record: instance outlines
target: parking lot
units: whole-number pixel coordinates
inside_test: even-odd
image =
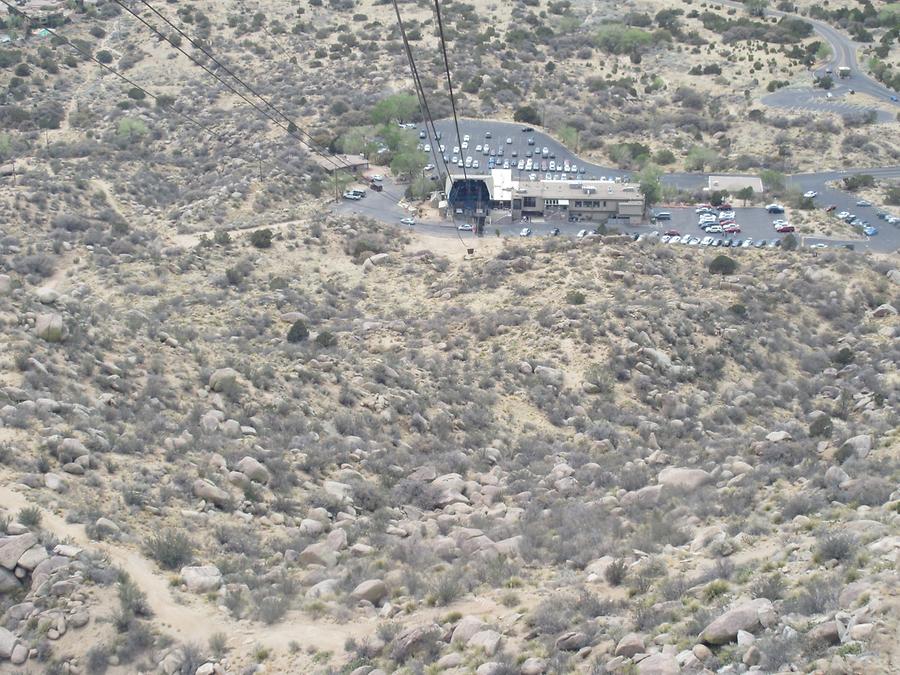
[[[537,130],[524,133],[523,129],[530,125],[490,121],[461,119],[459,123],[461,137],[470,136],[469,147],[465,149],[460,148],[462,158],[469,156],[479,161],[479,168],[465,168],[467,173],[484,175],[489,171],[488,162],[490,155],[484,156],[483,146],[486,142],[493,151],[503,150],[503,155],[494,157],[499,161],[499,168],[503,168],[503,162],[509,160],[514,179],[526,181],[532,172],[539,178],[546,178],[546,173],[552,173],[554,178],[559,180],[579,178],[586,179],[614,178],[628,176],[630,172],[608,168],[584,162],[562,144]],[[447,158],[452,159],[454,146],[458,146],[454,120],[435,121],[435,127],[441,134],[440,143],[445,146]],[[519,170],[515,166],[519,159],[527,160],[529,151],[537,154],[537,158],[548,163],[548,170]],[[562,169],[549,170],[549,164],[551,160],[557,164],[581,167],[585,172],[573,171],[564,174]],[[462,174],[463,168],[450,164],[450,171]],[[548,156],[542,159],[540,152],[545,146],[548,150]],[[534,145],[528,145],[529,138],[534,139]],[[479,152],[475,150],[480,144],[483,149]]]

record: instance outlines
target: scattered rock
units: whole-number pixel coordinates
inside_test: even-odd
[[[38,314],[35,324],[35,332],[38,337],[48,342],[54,343],[63,341],[65,337],[65,328],[62,316],[57,313]]]
[[[699,469],[668,467],[659,473],[657,479],[659,484],[679,489],[691,491],[699,488],[699,487],[712,480],[712,476],[706,471]]]
[[[194,593],[205,593],[217,590],[222,585],[223,579],[221,572],[216,566],[209,565],[205,566],[187,566],[181,568],[180,575],[183,583],[187,586],[188,590]]]
[[[235,384],[239,376],[238,372],[232,368],[222,368],[213,372],[210,376],[208,384],[211,390],[215,392],[221,392],[231,389]]]
[[[740,605],[726,612],[708,625],[700,635],[700,640],[708,644],[716,645],[730,642],[736,639],[738,631],[742,630],[753,632],[761,627],[760,613],[773,611],[772,601],[760,598]]]
[[[616,656],[622,656],[626,658],[630,658],[639,653],[645,651],[645,645],[643,636],[636,633],[629,633],[622,638],[617,645],[614,654]]]
[[[380,604],[382,600],[386,598],[388,591],[387,587],[383,581],[379,580],[368,580],[359,584],[352,592],[351,597],[357,601],[364,600],[376,605]]]

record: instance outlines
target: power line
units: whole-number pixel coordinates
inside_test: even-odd
[[[426,135],[429,135],[427,129],[430,121],[434,143],[431,147],[435,162],[436,168],[438,164],[438,151],[440,151],[440,156],[444,165],[445,173],[449,175],[449,169],[440,146],[438,137],[426,98],[407,36],[397,0],[393,0],[393,4],[412,75],[414,86],[423,116],[425,120],[426,130]]]
[[[461,148],[462,138],[459,128],[456,106],[449,66],[440,7],[439,0],[434,0],[436,14],[439,30],[439,36],[447,80],[457,139],[457,143]],[[464,162],[463,167],[463,172],[464,180],[468,181],[466,169]]]
[[[121,0],[113,0],[119,5],[151,30],[155,35],[164,40],[243,100],[255,110],[282,129],[312,152],[326,159],[332,163],[335,170],[342,164],[344,168],[352,170],[353,166],[340,157],[324,153],[316,148],[312,136],[266,98],[215,57],[204,47],[145,0],[140,0],[140,2],[232,78],[281,118],[287,122],[286,126],[249,99],[245,95],[207,66],[199,61],[133,10],[125,5]],[[383,190],[380,194],[385,197],[389,197],[399,202],[402,198]],[[306,138],[298,138],[297,133],[301,134]]]
[[[151,98],[161,107],[172,111],[187,120],[194,125],[210,134],[217,141],[226,143],[222,136],[198,120],[174,107],[159,96],[142,87],[129,78],[95,57],[88,51],[80,47],[50,28],[44,28],[49,34],[57,38],[86,58],[96,63],[106,70]],[[5,0],[0,0],[1,3],[11,10],[13,14],[18,14],[31,23],[35,20],[30,16]]]

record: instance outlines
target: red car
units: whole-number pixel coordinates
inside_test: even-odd
[[[775,228],[776,232],[781,233],[787,233],[794,232],[795,230],[794,225],[780,225]]]
[[[835,210],[836,209],[836,205],[832,204],[833,205],[829,205],[825,210],[826,213],[829,213]]]
[[[718,224],[724,226],[731,225],[735,224],[736,221],[733,219],[723,219],[718,221]]]
[[[741,229],[738,225],[734,224],[724,228],[724,232],[728,234],[733,234],[740,233]]]
[[[664,235],[667,236],[680,236],[680,232],[676,230],[672,229],[665,231]]]

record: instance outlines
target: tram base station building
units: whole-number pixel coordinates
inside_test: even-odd
[[[527,218],[575,220],[611,225],[636,225],[641,222],[644,211],[644,199],[637,183],[625,183],[612,180],[532,180],[513,177],[512,169],[493,169],[486,173],[473,172],[449,174],[446,185],[447,203],[447,216],[458,221],[462,220],[484,227],[486,218],[509,214],[514,222]]]

